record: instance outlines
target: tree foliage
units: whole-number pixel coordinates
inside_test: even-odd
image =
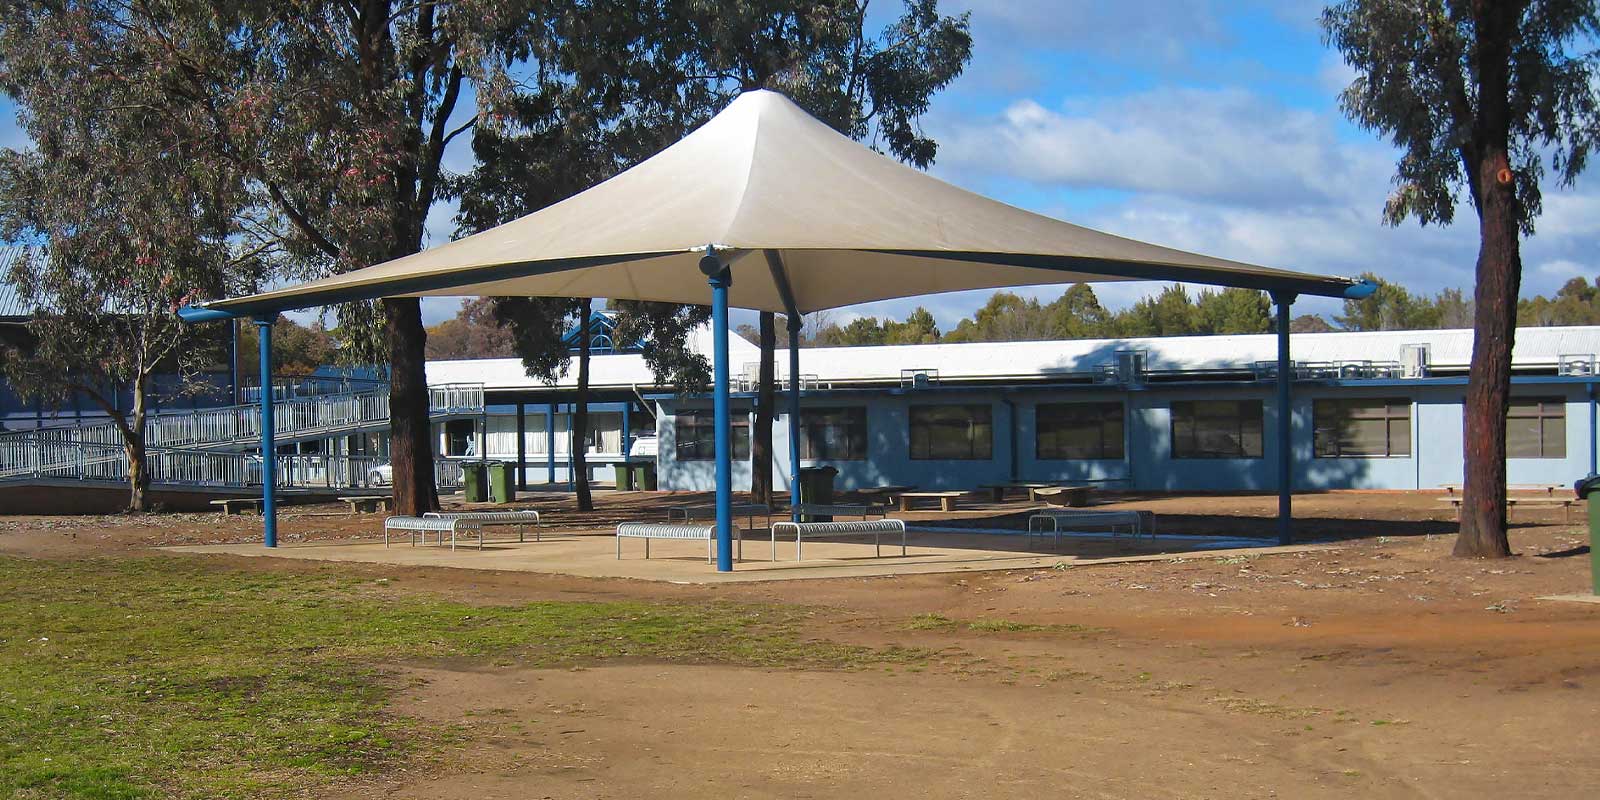
[[[1323,12],[1324,35],[1358,74],[1340,98],[1346,114],[1362,126],[1385,135],[1400,151],[1392,192],[1382,214],[1389,225],[1413,218],[1423,225],[1452,223],[1463,190],[1478,216],[1480,243],[1473,300],[1474,344],[1467,394],[1467,440],[1465,482],[1456,555],[1502,557],[1511,554],[1506,531],[1505,415],[1510,397],[1510,369],[1521,280],[1520,236],[1531,234],[1542,204],[1541,184],[1550,169],[1558,185],[1570,185],[1584,169],[1600,131],[1600,74],[1596,73],[1600,15],[1593,0],[1344,0]]]

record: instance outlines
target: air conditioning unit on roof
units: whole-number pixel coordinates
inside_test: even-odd
[[[1406,379],[1426,378],[1431,360],[1431,345],[1424,343],[1402,344],[1400,363],[1400,377]]]

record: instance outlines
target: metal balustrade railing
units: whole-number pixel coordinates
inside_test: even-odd
[[[247,485],[247,474],[228,464],[244,459],[260,458],[250,453],[228,449],[260,448],[259,407],[231,406],[191,412],[154,413],[146,420],[145,439],[148,452],[160,454],[175,476],[194,476],[178,482],[233,481],[219,485]],[[114,422],[0,434],[0,480],[28,477],[71,477],[89,479],[126,479],[126,461],[120,432]],[[385,423],[389,417],[389,398],[386,390],[285,400],[274,403],[274,431],[279,440],[328,437]],[[440,416],[483,413],[484,389],[480,384],[450,384],[430,387],[430,414]],[[320,480],[330,486],[357,486],[366,476],[351,477],[357,459],[376,457],[303,455],[278,458],[323,459],[352,459],[347,465],[316,468],[296,466],[296,480]],[[194,467],[201,452],[218,457]],[[341,478],[329,477],[330,472],[340,472]]]
[[[128,480],[128,463],[123,446],[86,443],[61,444],[45,440],[0,443],[0,480],[43,479],[123,482]],[[177,484],[199,487],[238,488],[260,487],[262,483],[261,458],[253,453],[176,449],[151,449],[146,453],[146,469],[152,484]],[[384,457],[313,454],[279,454],[277,458],[276,485],[281,488],[325,488],[332,489],[377,488],[387,485],[375,469],[386,462]],[[435,462],[435,479],[441,489],[461,486],[460,462],[441,459]]]

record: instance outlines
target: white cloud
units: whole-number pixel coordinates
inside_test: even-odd
[[[1348,200],[1375,183],[1383,186],[1392,167],[1388,150],[1378,145],[1355,146],[1338,142],[1331,118],[1273,104],[1243,89],[1159,89],[1097,104],[1074,102],[1054,111],[1031,99],[1018,100],[995,118],[949,124],[934,133],[941,142],[941,166],[954,172],[997,173],[1043,186],[1124,190],[1267,207],[1322,205]]]

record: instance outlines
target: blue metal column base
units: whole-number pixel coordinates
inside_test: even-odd
[[[728,289],[732,283],[730,271],[709,247],[707,254],[701,261],[701,271],[707,274],[712,291],[712,320],[714,344],[714,389],[713,394],[715,437],[715,464],[716,554],[717,572],[732,571],[731,466],[731,439],[728,348]]]
[[[277,314],[267,316],[261,316],[254,319],[258,329],[260,385],[260,411],[262,478],[263,482],[262,511],[264,530],[264,546],[270,548],[277,547],[276,506],[275,502],[276,460],[274,408],[272,389],[272,330]]]
[[[802,320],[799,314],[789,314],[787,325],[789,340],[789,367],[790,383],[788,425],[790,449],[791,518],[795,523],[800,521],[799,506],[801,502],[800,483],[801,443],[800,438],[801,418],[801,398],[799,348]]]
[[[1278,540],[1280,545],[1288,545],[1293,543],[1292,516],[1293,464],[1291,386],[1293,375],[1290,345],[1291,306],[1296,298],[1295,294],[1274,292],[1271,296],[1276,308],[1277,342],[1278,346],[1276,371],[1278,455],[1277,473],[1279,494]]]

